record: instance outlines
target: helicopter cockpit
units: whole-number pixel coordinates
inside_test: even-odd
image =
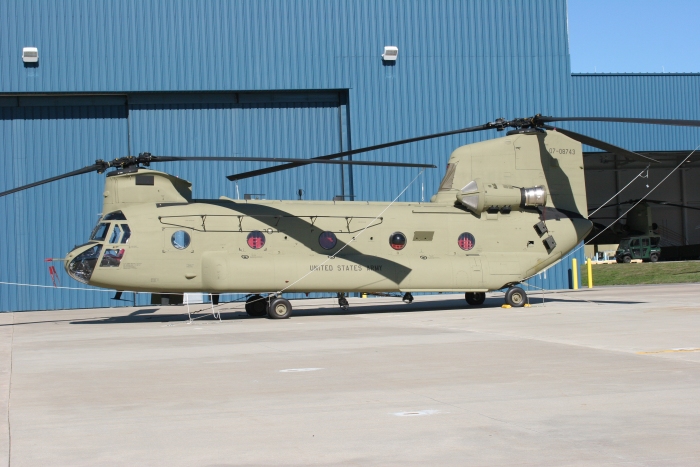
[[[106,214],[100,220],[91,233],[88,243],[76,247],[67,257],[70,261],[66,263],[66,270],[71,277],[83,283],[88,283],[99,261],[99,267],[119,267],[125,252],[124,246],[128,243],[131,236],[131,231],[128,224],[114,221],[127,221],[121,210]],[[76,257],[70,259],[77,253]]]

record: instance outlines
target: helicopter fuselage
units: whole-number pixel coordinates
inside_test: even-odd
[[[223,197],[215,200],[192,200],[190,183],[162,172],[136,168],[114,172],[107,177],[103,216],[89,243],[76,249],[66,257],[66,269],[72,277],[92,285],[111,289],[168,293],[199,292],[402,292],[487,291],[518,283],[556,262],[583,239],[592,226],[585,216],[586,203],[580,143],[561,134],[551,133],[514,135],[458,148],[453,154],[440,190],[429,203],[314,201],[236,200]],[[546,200],[529,206],[525,196],[540,187]]]

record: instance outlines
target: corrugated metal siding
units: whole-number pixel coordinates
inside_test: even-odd
[[[156,1],[29,0],[0,3],[5,26],[0,31],[0,94],[27,93],[120,93],[161,92],[347,90],[350,102],[339,111],[335,105],[304,103],[232,105],[229,101],[131,102],[132,144],[128,149],[126,138],[90,138],[68,130],[59,142],[64,148],[92,146],[90,151],[66,151],[66,170],[89,163],[97,151],[109,158],[146,150],[155,153],[284,155],[306,157],[339,150],[336,126],[342,117],[346,133],[344,146],[358,147],[482,123],[501,117],[527,116],[536,113],[564,115],[569,112],[570,84],[565,0],[534,2],[526,0],[434,1],[407,0],[359,1]],[[288,197],[301,187],[308,197],[327,199],[338,189],[322,181],[340,172],[335,168],[317,167],[293,170],[240,184],[240,193],[259,192],[272,197]],[[497,136],[493,133],[451,137],[355,157],[361,159],[426,162],[443,167],[452,151],[460,145]],[[416,174],[415,170],[354,168],[354,183],[356,199],[392,200]],[[186,164],[162,167],[194,181],[197,196],[235,195],[232,185],[211,174],[229,173],[228,166],[209,169]],[[425,172],[401,200],[427,200],[437,189],[443,169]],[[86,204],[99,202],[101,179],[78,203],[80,240],[86,235],[99,208],[85,216]],[[39,67],[24,67],[20,57],[22,46],[38,46],[40,58]],[[393,67],[382,63],[380,56],[384,45],[399,46],[399,59]],[[40,243],[29,227],[23,227],[29,247]],[[54,195],[64,201],[81,185],[64,185],[72,187]],[[16,180],[5,180],[5,187],[36,178],[20,174]],[[83,305],[58,299],[55,307]],[[40,144],[57,145],[49,135]]]
[[[7,19],[0,35],[3,45],[0,60],[2,92],[25,92],[205,90],[239,89],[244,90],[354,88],[368,67],[357,67],[357,60],[367,59],[381,71],[380,55],[383,45],[398,45],[401,67],[417,72],[422,84],[427,82],[422,75],[458,72],[457,63],[486,64],[472,75],[502,90],[514,81],[518,88],[538,87],[534,81],[501,72],[513,58],[533,60],[527,74],[550,72],[557,64],[545,59],[568,56],[565,0],[533,2],[527,0],[465,1],[456,0],[427,2],[418,0],[350,1],[303,0],[280,2],[276,0],[220,1],[156,0],[60,0],[54,1],[30,0],[1,3],[0,16]],[[19,59],[22,46],[38,46],[41,63],[33,77]],[[464,75],[454,75],[449,79],[461,80]],[[435,68],[431,59],[439,59]]]
[[[338,102],[301,102],[297,103],[202,104],[130,105],[130,112],[133,153],[150,152],[157,155],[277,157],[306,158],[340,151],[340,128]],[[330,200],[336,195],[340,195],[341,173],[339,166],[317,165],[295,169],[293,176],[282,172],[240,181],[238,188],[241,199],[245,193],[265,194],[267,199],[297,199],[298,189],[304,189],[304,199]],[[266,167],[270,163],[241,162],[237,163],[217,162],[181,162],[160,164],[156,168],[193,182],[193,196],[197,198],[217,198],[222,195],[236,198],[236,185],[226,179],[225,175]]]
[[[49,107],[34,106],[30,107],[0,107],[0,155],[4,169],[0,174],[3,188],[18,186],[71,171],[94,162],[96,158],[111,159],[126,154],[126,113],[124,106],[77,106]],[[103,189],[103,176],[88,174],[59,181],[0,198],[0,218],[4,221],[0,232],[0,281],[51,285],[46,257],[60,258],[77,244],[87,240],[101,210],[100,194]],[[67,307],[83,307],[106,306],[110,303],[105,293],[21,287],[0,285],[0,307],[2,311]],[[64,274],[62,262],[54,263],[64,285],[70,287],[83,287]]]
[[[572,109],[576,116],[598,116],[648,118],[689,119],[700,120],[700,74],[578,74],[572,76]],[[681,127],[668,127],[656,125],[641,125],[610,123],[589,123],[569,123],[562,126],[634,151],[658,151],[691,150],[700,145],[700,129]],[[597,151],[596,149],[585,146],[584,150]]]

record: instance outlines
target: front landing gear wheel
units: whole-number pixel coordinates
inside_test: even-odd
[[[339,307],[344,311],[346,311],[349,307],[349,303],[345,297],[345,293],[338,293],[337,295]]]
[[[281,297],[271,299],[268,311],[268,317],[272,319],[285,319],[291,317],[292,308],[291,303],[287,300]]]
[[[527,301],[527,296],[525,292],[522,288],[518,287],[512,287],[508,289],[505,295],[505,300],[506,304],[512,307],[523,307]]]
[[[258,295],[253,295],[247,298],[245,308],[247,314],[251,317],[262,317],[266,316],[267,312],[267,301],[262,296]]]
[[[414,298],[410,292],[406,292],[402,299],[404,303],[411,304],[414,299]]]
[[[466,292],[465,295],[465,299],[469,305],[474,306],[478,306],[483,304],[485,300],[485,293],[481,292]]]

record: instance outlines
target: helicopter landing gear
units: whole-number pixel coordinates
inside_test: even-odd
[[[269,299],[270,301],[269,306],[267,312],[268,318],[273,319],[285,319],[291,317],[292,307],[291,303],[287,300],[281,297],[273,297]]]
[[[261,296],[256,294],[251,296],[247,298],[245,308],[247,314],[251,317],[262,317],[266,316],[267,312],[267,300]]]
[[[412,303],[412,302],[414,299],[411,293],[410,292],[406,292],[403,297],[402,299],[404,303],[408,304]]]
[[[339,307],[344,311],[345,311],[349,308],[349,304],[346,298],[344,293],[338,293],[337,295]]]
[[[525,292],[522,288],[518,287],[510,287],[507,291],[505,295],[505,300],[506,304],[512,307],[523,307],[527,302],[527,296]]]
[[[485,300],[485,293],[481,292],[466,292],[465,295],[465,299],[469,305],[474,306],[478,306],[483,304]]]

